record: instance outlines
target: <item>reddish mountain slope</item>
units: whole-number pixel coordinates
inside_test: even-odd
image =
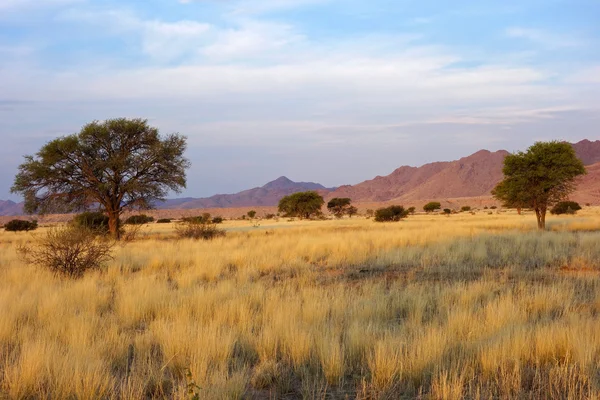
[[[600,162],[600,140],[595,141],[593,142],[586,139],[572,145],[574,148],[578,156],[583,162],[586,165],[591,165]]]
[[[16,203],[12,201],[8,200],[4,201],[0,199],[0,215],[9,216],[19,215],[23,213],[23,204],[21,203]]]

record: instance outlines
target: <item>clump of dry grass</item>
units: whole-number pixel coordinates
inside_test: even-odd
[[[25,265],[17,253],[17,246],[37,241],[40,235],[0,233],[0,395],[12,398],[187,398],[188,370],[201,398],[442,398],[597,398],[600,394],[600,278],[599,232],[535,232],[535,219],[511,215],[445,217],[419,216],[394,225],[380,225],[364,220],[317,222],[272,223],[256,229],[239,222],[227,222],[228,236],[214,241],[175,240],[172,228],[161,226],[116,251],[114,260],[102,271],[95,271],[75,281],[56,280],[51,273]],[[583,217],[596,222],[600,217],[589,212]],[[550,219],[558,225],[567,219]]]

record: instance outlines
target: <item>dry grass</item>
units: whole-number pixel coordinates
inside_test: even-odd
[[[30,234],[0,232],[0,398],[185,398],[188,369],[201,399],[262,398],[430,398],[434,399],[543,398],[597,398],[600,392],[600,209],[587,209],[577,217],[550,217],[551,232],[535,232],[535,218],[508,213],[442,216],[414,216],[401,223],[379,224],[363,219],[317,222],[262,221],[259,228],[247,222],[226,222],[227,236],[208,242],[176,239],[172,224],[146,226],[135,241],[117,249],[108,267],[77,280],[58,279],[49,272],[24,265],[16,250],[19,245],[36,241],[42,231]]]

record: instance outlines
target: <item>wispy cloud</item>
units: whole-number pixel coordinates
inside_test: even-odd
[[[507,37],[517,38],[526,40],[534,44],[540,45],[546,48],[553,49],[558,48],[579,47],[583,45],[583,40],[563,34],[559,34],[539,29],[516,27],[511,27],[506,30]]]

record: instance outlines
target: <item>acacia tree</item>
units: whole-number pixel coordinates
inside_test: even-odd
[[[147,119],[112,119],[102,122],[95,121],[83,127],[79,133],[58,138],[49,142],[34,156],[25,156],[25,162],[20,165],[11,192],[23,194],[25,202],[24,209],[29,213],[67,212],[98,207],[107,214],[110,233],[118,240],[120,235],[119,217],[125,209],[150,209],[154,202],[163,200],[169,191],[180,192],[186,185],[185,170],[191,165],[183,155],[186,148],[186,138],[178,134],[171,134],[161,138],[158,129],[148,126]]]
[[[351,198],[332,198],[327,204],[327,209],[338,218],[341,218],[345,214],[347,214],[351,206]]]
[[[319,195],[316,191],[308,191],[306,192],[299,192],[283,197],[280,201],[278,207],[279,212],[289,216],[295,216],[308,219],[313,215],[317,215],[321,212],[321,208],[324,203],[323,197]]]
[[[495,198],[506,204],[532,208],[535,212],[539,229],[545,229],[546,213],[549,207],[566,198],[575,188],[575,177],[586,173],[584,165],[577,157],[574,150],[570,144],[556,141],[550,142],[537,142],[526,151],[509,155],[505,158],[503,171],[504,175],[504,180],[498,184],[492,192]]]

